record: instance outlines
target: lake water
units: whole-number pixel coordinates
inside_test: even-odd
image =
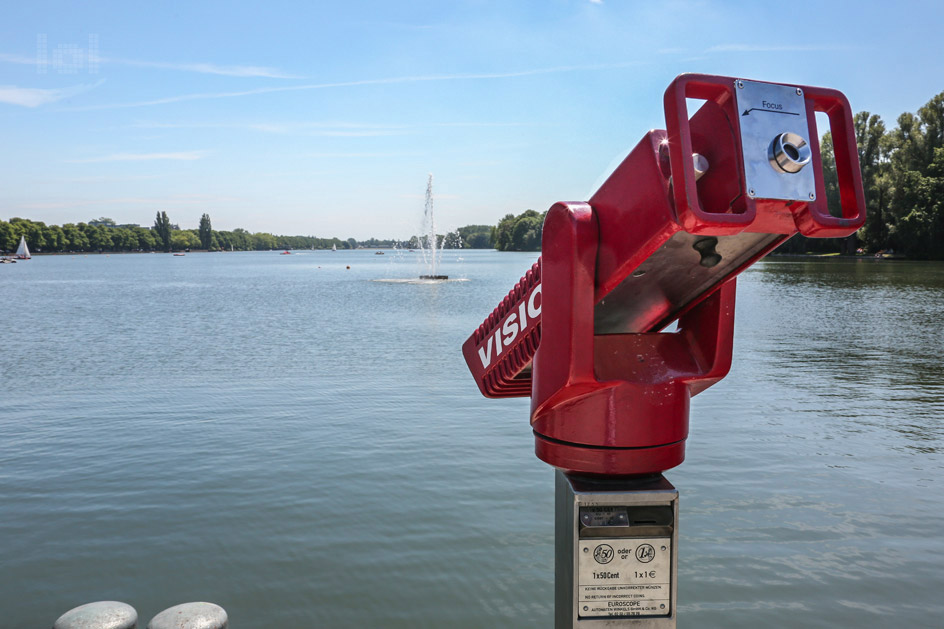
[[[444,272],[467,281],[423,285],[372,281],[418,275],[413,253],[329,252],[39,257],[0,269],[2,363],[0,367],[0,627],[45,628],[70,607],[96,600],[119,599],[137,607],[142,624],[166,607],[191,600],[210,600],[228,609],[233,627],[551,627],[553,603],[553,470],[534,457],[527,401],[482,399],[461,358],[460,345],[534,261],[534,254],[446,251]],[[693,400],[687,461],[666,475],[680,491],[679,627],[941,627],[944,613],[944,264],[779,260],[760,263],[739,279],[734,367],[726,379]]]

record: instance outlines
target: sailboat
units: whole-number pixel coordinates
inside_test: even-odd
[[[337,251],[336,244],[333,244],[332,247],[332,251]]]
[[[31,255],[28,248],[27,244],[25,240],[25,236],[21,235],[21,239],[15,255],[15,259],[27,260],[31,258]]]

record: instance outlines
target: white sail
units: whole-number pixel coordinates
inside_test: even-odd
[[[21,239],[18,248],[16,252],[16,257],[20,259],[30,259],[31,257],[28,247],[25,240],[25,236],[21,235]]]

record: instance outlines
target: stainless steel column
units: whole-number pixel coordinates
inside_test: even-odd
[[[601,628],[672,629],[676,628],[678,512],[678,492],[661,474],[638,479],[613,479],[570,476],[558,470],[556,475],[555,629],[597,629]]]

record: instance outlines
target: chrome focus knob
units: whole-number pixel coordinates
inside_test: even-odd
[[[796,173],[800,171],[810,162],[812,153],[807,141],[797,133],[785,132],[776,136],[770,145],[769,154],[769,161],[774,169],[786,173]]]

